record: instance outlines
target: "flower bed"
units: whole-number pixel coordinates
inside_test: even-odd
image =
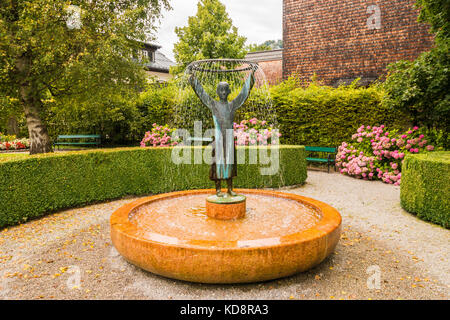
[[[434,147],[427,144],[428,142],[417,126],[404,133],[400,133],[396,130],[390,131],[386,130],[385,126],[375,127],[366,126],[361,126],[353,136],[351,143],[344,142],[339,148],[336,158],[336,166],[340,169],[340,173],[366,180],[380,180],[389,184],[400,185],[402,176],[401,172],[402,168],[403,160],[407,154],[414,154],[433,151]]]
[[[6,150],[19,150],[28,149],[30,146],[30,141],[31,140],[23,138],[25,139],[17,139],[6,141],[0,141],[0,149],[1,151]]]

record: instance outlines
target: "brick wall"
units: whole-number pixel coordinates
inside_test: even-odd
[[[267,82],[271,85],[275,85],[282,81],[282,60],[280,59],[281,60],[259,62],[259,65],[264,72],[266,77]]]
[[[265,74],[267,82],[271,85],[275,85],[282,81],[283,75],[283,49],[275,49],[277,50],[262,51],[247,53],[246,60],[257,62]]]
[[[336,85],[342,82],[348,82],[358,77],[362,78],[364,82],[370,82],[385,74],[387,64],[403,59],[413,60],[422,52],[427,50],[433,45],[432,37],[428,32],[428,26],[417,22],[418,11],[414,7],[415,0],[283,0],[283,36],[284,40],[283,67],[283,77],[286,78],[296,72],[303,80],[309,80],[315,72],[319,79],[327,84]]]

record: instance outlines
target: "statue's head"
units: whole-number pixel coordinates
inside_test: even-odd
[[[226,82],[220,82],[217,87],[217,93],[221,101],[228,101],[227,99],[231,91],[229,84]]]

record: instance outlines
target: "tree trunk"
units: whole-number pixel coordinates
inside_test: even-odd
[[[22,81],[20,82],[19,91],[22,104],[26,118],[30,141],[30,154],[48,153],[53,151],[47,129],[40,116],[39,112],[42,106],[42,102],[37,94],[38,91],[36,87],[29,78],[29,71],[31,68],[31,64],[30,59],[25,56],[23,56],[17,60],[16,67],[17,70],[22,77]]]
[[[12,115],[8,117],[7,124],[7,134],[9,135],[13,135],[18,136],[19,134],[19,130],[17,118],[13,115]]]
[[[46,126],[43,123],[40,117],[39,112],[39,108],[31,103],[26,103],[24,106],[24,110],[27,121],[28,128],[30,140],[30,155],[35,154],[52,152],[52,147],[51,143]]]

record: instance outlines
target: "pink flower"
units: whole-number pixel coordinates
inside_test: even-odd
[[[426,147],[427,151],[432,151],[436,148],[434,146],[430,145]]]

